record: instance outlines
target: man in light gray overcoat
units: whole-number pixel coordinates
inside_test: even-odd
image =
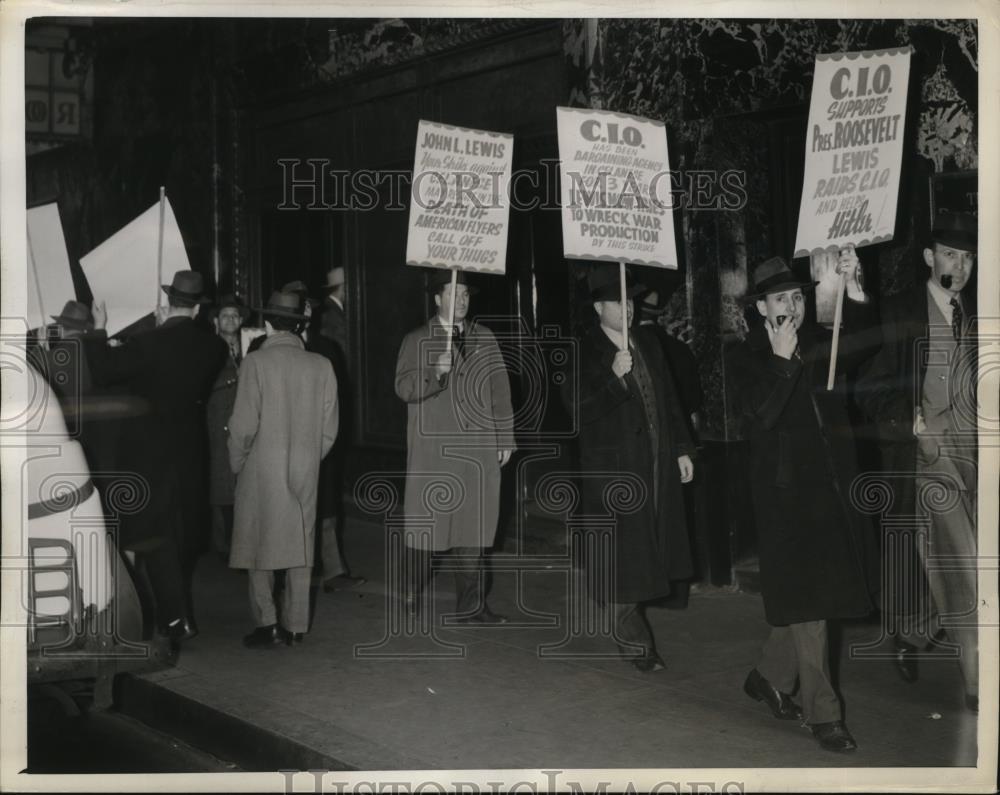
[[[275,291],[263,311],[268,337],[259,350],[248,355],[241,367],[234,408],[230,418],[228,447],[232,469],[237,475],[233,539],[229,566],[249,570],[250,607],[257,628],[243,639],[248,648],[259,648],[300,641],[309,626],[309,592],[314,553],[317,488],[320,462],[333,445],[339,428],[336,379],[330,362],[319,354],[307,352],[297,332],[305,320],[297,295]],[[286,570],[286,579],[279,622],[273,594],[275,570]]]
[[[452,294],[450,271],[442,270],[430,276],[429,290],[433,295],[438,314],[405,336],[397,358],[395,392],[408,405],[406,494],[405,498],[407,563],[403,596],[409,613],[416,612],[418,598],[430,574],[430,554],[453,552],[449,567],[455,567],[457,623],[482,624],[506,623],[506,618],[492,612],[486,603],[484,583],[484,551],[493,545],[498,522],[501,470],[515,448],[510,388],[507,373],[496,339],[489,329],[467,320],[470,288],[462,271],[456,277],[453,349],[447,350]]]

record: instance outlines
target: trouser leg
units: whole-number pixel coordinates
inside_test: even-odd
[[[151,551],[142,553],[147,575],[156,604],[156,615],[162,627],[177,619],[183,618],[187,613],[187,602],[184,586],[184,577],[180,562],[177,546],[173,539],[169,538]]]
[[[790,625],[789,629],[794,643],[798,666],[801,704],[806,722],[811,724],[826,723],[843,719],[839,700],[833,688],[830,675],[827,621],[809,621]]]
[[[309,614],[310,588],[312,567],[305,566],[286,569],[285,578],[285,588],[282,599],[281,624],[285,629],[291,632],[302,633],[307,632],[309,627]]]
[[[640,605],[636,603],[611,603],[614,625],[615,638],[619,644],[626,647],[624,651],[627,656],[650,656],[655,653],[655,643],[651,629],[643,613]]]
[[[249,596],[251,613],[255,627],[271,626],[277,623],[277,615],[273,592],[274,582],[274,570],[249,569],[248,574]]]
[[[456,614],[475,613],[482,609],[485,601],[483,583],[484,575],[483,568],[484,556],[481,548],[465,547],[459,547],[452,550],[452,563],[455,567]]]
[[[788,626],[772,627],[769,638],[765,641],[757,667],[758,672],[778,690],[787,694],[794,693],[799,670],[796,647],[792,635],[792,629]]]
[[[968,492],[949,490],[943,503],[945,509],[931,513],[930,534],[924,562],[932,595],[939,611],[940,625],[946,630],[949,640],[959,646],[959,660],[966,692],[976,694],[978,688],[977,577],[976,560],[977,548],[974,513],[974,500]]]
[[[338,536],[338,519],[334,516],[322,518],[321,527],[321,555],[324,581],[348,573],[341,554]]]
[[[415,603],[420,597],[430,579],[430,550],[412,547],[404,544],[402,548],[402,559],[400,567],[400,575],[404,601]]]

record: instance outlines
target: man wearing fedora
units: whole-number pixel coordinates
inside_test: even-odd
[[[946,632],[953,653],[957,649],[965,690],[965,703],[969,710],[978,711],[978,671],[976,554],[977,438],[975,296],[970,286],[975,265],[978,239],[976,218],[968,214],[946,213],[937,216],[922,256],[923,275],[912,290],[887,298],[882,309],[882,347],[859,385],[860,400],[867,414],[878,422],[883,451],[883,470],[914,475],[894,482],[893,514],[927,517],[929,525],[925,541],[916,534],[916,556],[909,545],[895,544],[896,555],[890,562],[900,625],[893,632],[895,665],[901,677],[910,683],[918,678],[917,655],[941,631]],[[911,586],[925,574],[932,600],[912,600],[918,590]],[[928,565],[934,557],[961,562],[957,565]],[[945,619],[938,621],[933,614],[935,607]]]
[[[227,425],[235,400],[238,373],[242,358],[240,330],[251,311],[230,293],[219,299],[213,318],[216,331],[227,347],[228,355],[216,378],[207,402],[206,411],[209,445],[209,500],[212,510],[212,547],[227,558],[232,530],[235,478],[230,468],[227,444],[228,433]]]
[[[144,409],[135,416],[124,420],[121,427],[120,468],[142,475],[149,487],[148,504],[136,513],[120,517],[121,546],[135,551],[143,558],[156,601],[156,614],[167,635],[174,640],[186,640],[197,634],[190,605],[190,580],[207,513],[207,439],[203,404],[226,357],[226,346],[217,336],[193,322],[202,305],[207,304],[201,274],[193,271],[177,271],[170,285],[162,285],[168,300],[158,328],[135,336],[122,346],[110,347],[104,330],[107,316],[103,303],[94,305],[95,332],[84,339],[94,381],[104,384],[127,384],[132,395],[140,401]]]
[[[844,723],[841,704],[830,680],[827,620],[867,616],[872,610],[870,571],[875,564],[874,534],[866,520],[855,512],[848,495],[858,465],[847,408],[846,375],[873,350],[865,331],[877,324],[859,278],[859,262],[852,246],[840,251],[836,271],[845,277],[847,293],[837,366],[838,383],[833,391],[825,390],[832,341],[830,332],[807,319],[805,296],[816,284],[798,279],[779,256],[756,266],[746,302],[753,307],[748,336],[726,358],[727,391],[736,416],[741,420],[750,445],[750,482],[758,541],[761,592],[767,621],[772,628],[756,668],[749,673],[743,688],[750,697],[765,703],[777,719],[804,720],[823,749],[839,752],[855,750],[856,743]],[[791,699],[797,682],[802,707]]]
[[[506,617],[493,613],[486,602],[484,552],[494,544],[499,513],[501,470],[515,449],[512,405],[506,368],[494,334],[483,325],[468,321],[469,299],[474,290],[460,270],[453,295],[450,270],[432,271],[427,285],[437,311],[429,320],[404,336],[396,362],[395,392],[407,405],[407,466],[404,507],[406,517],[405,540],[407,559],[403,598],[407,610],[413,614],[418,608],[420,595],[431,574],[431,556],[451,552],[456,588],[456,624],[506,624]],[[436,510],[428,496],[442,489],[455,492],[455,504]],[[454,300],[454,329],[448,326]],[[451,350],[446,346],[449,335],[453,336]]]
[[[242,640],[247,648],[267,648],[283,642],[289,645],[302,640],[309,627],[309,596],[314,554],[317,490],[320,461],[332,446],[337,435],[338,419],[336,379],[330,363],[321,355],[307,351],[298,333],[307,319],[297,294],[275,291],[262,311],[268,336],[259,350],[246,357],[240,369],[235,402],[229,422],[228,447],[232,471],[236,474],[235,514],[229,566],[248,570],[250,606],[256,628]],[[285,570],[285,584],[279,616],[274,597],[275,571]]]
[[[594,315],[580,342],[576,376],[563,379],[562,398],[579,423],[578,445],[583,512],[594,520],[608,516],[612,495],[629,475],[642,483],[637,504],[614,515],[614,535],[609,554],[588,561],[587,570],[594,576],[588,584],[593,599],[612,612],[615,638],[622,656],[643,673],[665,668],[644,612],[646,602],[670,596],[693,573],[682,486],[693,478],[693,448],[681,406],[659,342],[646,326],[630,330],[627,350],[623,348],[623,329],[631,324],[634,311],[633,297],[645,289],[628,278],[623,307],[618,266],[596,265],[587,280]],[[596,544],[598,556],[605,550],[603,544]]]

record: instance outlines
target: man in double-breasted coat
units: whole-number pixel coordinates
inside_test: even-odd
[[[951,212],[937,217],[922,258],[927,278],[919,280],[914,289],[886,299],[882,313],[882,346],[859,384],[859,396],[866,413],[878,422],[883,454],[883,469],[903,476],[893,481],[894,514],[927,518],[926,543],[917,544],[915,557],[909,544],[893,544],[887,568],[894,574],[887,596],[896,609],[897,626],[893,628],[896,668],[907,682],[918,678],[917,653],[942,628],[958,648],[967,708],[978,712],[978,661],[976,555],[977,439],[975,297],[969,287],[974,270],[978,239],[976,218]],[[932,600],[913,599],[919,592],[912,584],[926,574]],[[951,561],[951,565],[934,565],[927,557]],[[934,608],[947,618],[936,627]]]
[[[489,328],[467,321],[470,291],[464,272],[458,272],[454,298],[455,329],[448,330],[452,301],[451,272],[438,270],[428,280],[438,314],[405,336],[397,356],[395,392],[407,405],[407,472],[405,489],[406,545],[409,556],[404,598],[409,611],[417,610],[418,598],[430,573],[430,553],[452,552],[451,566],[456,567],[456,610],[459,623],[504,623],[507,619],[489,610],[484,593],[484,551],[493,545],[498,523],[501,470],[515,449],[513,417],[508,376],[497,341]],[[449,333],[453,334],[452,347],[448,350]]]
[[[694,450],[677,393],[658,339],[647,327],[631,329],[628,350],[622,350],[623,326],[630,325],[635,307],[631,297],[645,289],[638,285],[628,286],[625,313],[622,308],[618,268],[601,266],[592,271],[589,282],[595,317],[579,346],[578,376],[564,379],[562,394],[571,414],[578,418],[582,503],[585,513],[593,519],[613,515],[613,539],[608,560],[602,544],[596,544],[597,559],[588,562],[593,596],[613,609],[615,632],[622,653],[642,672],[661,670],[664,666],[643,611],[645,602],[671,595],[673,582],[691,579],[692,564],[681,483],[692,480]]]
[[[244,646],[258,648],[301,640],[309,625],[309,594],[314,553],[317,491],[320,462],[335,442],[338,426],[336,379],[329,361],[322,355],[306,351],[303,342],[295,333],[306,319],[295,293],[274,292],[263,310],[268,336],[260,349],[248,355],[240,370],[236,399],[229,423],[229,453],[233,472],[237,474],[234,526],[229,566],[249,570],[250,607],[256,629],[244,638]],[[286,570],[280,625],[273,594],[275,570]]]
[[[164,318],[156,329],[139,334],[120,347],[109,347],[104,329],[107,314],[102,303],[94,307],[95,332],[83,338],[93,379],[101,385],[126,384],[138,407],[135,415],[122,420],[118,460],[121,470],[138,474],[148,485],[148,502],[143,503],[144,495],[136,495],[137,510],[120,517],[121,546],[142,556],[155,597],[157,617],[173,640],[187,640],[198,632],[189,613],[189,579],[200,540],[194,534],[203,527],[206,510],[207,446],[204,405],[208,392],[226,356],[226,347],[219,338],[193,321],[205,299],[201,274],[193,271],[178,271],[171,284],[162,286],[169,300]]]
[[[748,302],[754,303],[761,320],[752,324],[747,339],[732,351],[726,362],[727,389],[750,443],[750,477],[759,548],[760,580],[766,618],[772,629],[757,667],[748,675],[744,688],[748,695],[767,704],[778,719],[805,719],[820,745],[829,751],[851,751],[857,746],[843,722],[841,704],[829,678],[827,620],[866,616],[873,608],[870,578],[874,537],[870,524],[852,508],[849,490],[858,464],[847,409],[843,374],[874,349],[864,331],[876,324],[858,278],[858,260],[853,248],[842,249],[836,270],[845,275],[847,287],[838,369],[840,382],[833,391],[826,391],[831,334],[806,318],[805,294],[815,283],[800,281],[778,256],[755,267]],[[798,680],[802,708],[790,697]]]

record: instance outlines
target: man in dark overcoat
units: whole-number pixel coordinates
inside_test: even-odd
[[[978,712],[978,667],[976,555],[977,438],[975,296],[970,289],[978,242],[976,218],[950,212],[937,217],[922,258],[928,274],[913,289],[886,299],[882,312],[882,347],[859,384],[859,399],[867,414],[878,422],[885,471],[905,475],[893,480],[894,514],[927,519],[926,543],[916,543],[917,563],[909,556],[910,544],[894,544],[888,566],[895,591],[887,595],[897,611],[894,662],[905,681],[917,680],[917,653],[943,628],[958,650],[967,708]],[[913,579],[925,576],[933,600],[914,599]],[[933,608],[948,617],[946,626],[938,627]],[[953,561],[948,565],[928,565],[928,557]]]
[[[227,346],[228,355],[213,384],[206,408],[209,448],[209,500],[212,510],[212,547],[227,558],[232,532],[235,476],[231,471],[227,446],[228,432],[227,424],[235,401],[239,367],[242,361],[240,330],[250,313],[249,309],[230,293],[219,299],[214,319],[217,333]]]
[[[580,342],[577,378],[566,378],[562,389],[564,401],[580,426],[578,441],[584,513],[592,518],[609,516],[609,506],[619,505],[619,496],[631,492],[630,504],[614,514],[611,559],[594,559],[587,564],[595,579],[591,584],[591,596],[611,607],[619,649],[640,671],[662,670],[663,666],[642,603],[671,595],[671,581],[688,580],[693,572],[681,484],[692,480],[694,450],[677,394],[658,340],[649,329],[640,326],[630,334],[628,350],[622,350],[624,325],[631,325],[634,309],[631,297],[645,289],[638,285],[628,286],[625,313],[621,301],[618,269],[601,265],[591,273],[589,284],[595,320]]]
[[[509,380],[498,344],[491,330],[467,319],[471,295],[465,272],[459,271],[453,293],[450,271],[442,270],[431,273],[427,289],[434,296],[436,315],[404,336],[396,362],[395,392],[407,405],[407,461],[404,506],[406,517],[405,545],[407,556],[403,598],[407,611],[414,614],[431,572],[431,555],[440,557],[450,552],[450,563],[455,569],[457,624],[503,624],[507,618],[492,611],[487,603],[485,556],[495,539],[499,516],[501,470],[516,448]],[[441,502],[436,496],[449,491],[455,500]],[[448,329],[453,301],[455,327]],[[448,349],[449,332],[453,343]]]
[[[780,257],[771,258],[755,268],[747,301],[755,305],[760,321],[751,324],[748,336],[726,360],[727,390],[750,443],[750,477],[759,548],[760,581],[766,617],[772,629],[757,666],[748,676],[743,689],[753,698],[766,703],[778,719],[804,719],[823,748],[834,751],[852,751],[857,745],[843,722],[841,704],[830,680],[827,620],[866,616],[873,608],[869,578],[874,533],[865,519],[855,514],[848,494],[856,469],[856,453],[848,416],[844,373],[873,350],[864,331],[876,323],[858,277],[858,259],[852,247],[841,251],[836,269],[846,277],[847,294],[837,367],[839,381],[832,392],[826,389],[832,335],[806,318],[806,294],[816,283],[800,281]],[[802,708],[790,699],[798,681]]]
[[[121,469],[139,474],[149,486],[148,502],[136,512],[122,517],[120,545],[142,556],[153,591],[159,623],[173,640],[186,640],[198,633],[190,613],[190,575],[193,568],[193,550],[201,540],[194,535],[204,527],[204,515],[207,511],[207,442],[204,405],[214,380],[226,357],[226,346],[216,335],[193,322],[205,299],[201,274],[193,271],[177,271],[170,285],[163,285],[168,304],[157,329],[137,335],[120,347],[109,347],[105,333],[106,311],[102,303],[94,308],[95,333],[86,338],[87,355],[94,381],[104,384],[127,384],[132,395],[142,400],[143,412],[122,422],[120,458]]]

